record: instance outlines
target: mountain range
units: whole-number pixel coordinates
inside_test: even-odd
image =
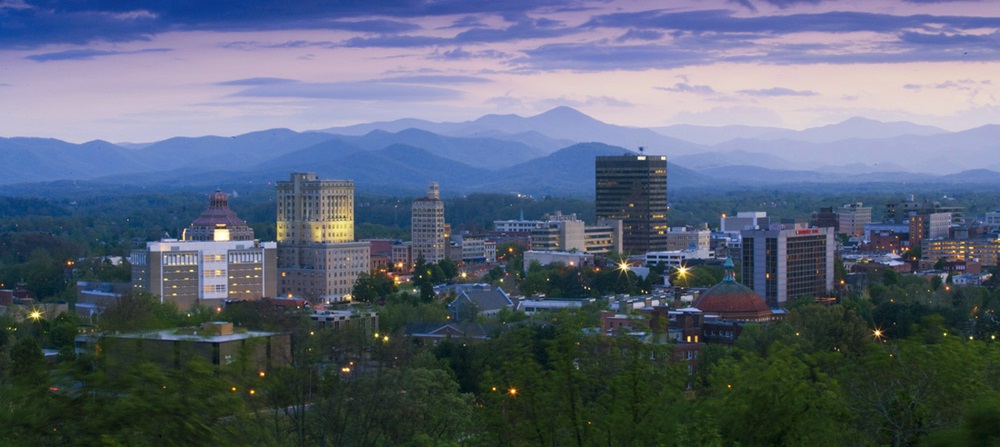
[[[569,107],[559,107],[535,116],[487,115],[468,122],[444,123],[407,119],[299,132],[286,129],[273,129],[232,136],[179,137],[146,144],[115,144],[100,140],[79,144],[44,138],[0,138],[0,183],[7,191],[30,191],[35,184],[58,181],[88,182],[104,185],[130,185],[146,189],[164,188],[265,187],[295,171],[315,171],[320,177],[353,179],[359,191],[375,194],[419,194],[429,181],[439,181],[443,193],[497,192],[592,197],[594,156],[637,152],[669,156],[668,185],[671,190],[690,188],[722,190],[752,186],[881,183],[1000,184],[1000,133],[1000,124],[957,132],[905,122],[886,123],[857,117],[832,125],[800,130],[745,126],[710,127],[686,125],[651,128],[628,127],[604,123]]]

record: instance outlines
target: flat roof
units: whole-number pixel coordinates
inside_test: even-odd
[[[280,332],[249,331],[223,335],[180,334],[176,332],[176,329],[168,329],[168,330],[126,333],[120,334],[104,334],[108,337],[136,339],[151,339],[156,340],[179,341],[205,342],[210,343],[235,341],[284,334]]]

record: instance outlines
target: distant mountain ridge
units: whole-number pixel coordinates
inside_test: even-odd
[[[381,193],[421,193],[429,181],[439,181],[443,190],[454,194],[515,191],[529,194],[592,197],[594,156],[635,152],[641,146],[648,155],[668,155],[668,185],[673,190],[696,188],[723,190],[757,185],[853,183],[862,182],[917,182],[978,185],[1000,184],[1000,125],[989,125],[956,133],[910,123],[885,123],[856,117],[837,124],[799,131],[745,126],[670,126],[652,129],[609,125],[568,107],[558,107],[535,116],[489,115],[461,123],[439,123],[410,119],[301,132],[284,129],[273,129],[232,136],[179,137],[151,143],[117,145],[100,140],[79,144],[41,138],[0,138],[0,185],[8,185],[69,180],[153,188],[184,185],[213,188],[224,184],[265,186],[295,171],[313,171],[323,177],[353,179],[358,187]]]

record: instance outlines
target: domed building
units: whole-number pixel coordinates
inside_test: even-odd
[[[707,314],[718,315],[719,319],[746,322],[763,322],[775,320],[775,315],[772,310],[755,291],[741,284],[735,280],[734,267],[732,260],[728,258],[724,266],[727,271],[722,282],[702,293],[692,306]]]
[[[254,241],[253,229],[248,226],[245,221],[241,219],[229,208],[227,195],[217,189],[209,198],[209,207],[187,228],[183,231],[182,240],[201,241]]]
[[[181,311],[198,306],[220,309],[229,300],[253,300],[276,297],[278,280],[277,261],[277,243],[255,241],[253,230],[229,208],[227,194],[217,191],[210,195],[208,208],[183,233],[181,240],[168,238],[158,241],[147,242],[145,249],[133,250],[129,259],[132,266],[132,288],[159,296],[163,302],[174,302]]]

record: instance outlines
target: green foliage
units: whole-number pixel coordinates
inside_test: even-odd
[[[185,321],[175,304],[168,302],[161,302],[156,296],[143,292],[131,291],[113,304],[107,307],[101,315],[98,324],[104,330],[116,332],[128,332],[163,329],[181,326]]]
[[[372,303],[383,299],[387,296],[398,291],[398,287],[393,278],[384,273],[377,272],[375,273],[361,273],[356,280],[352,290],[352,299],[359,302]]]
[[[793,350],[779,343],[772,347],[766,357],[751,353],[738,360],[725,361],[715,368],[710,393],[717,397],[717,416],[724,439],[738,440],[743,446],[799,445],[843,445],[848,440],[839,422],[847,413],[845,408],[838,404],[837,382],[795,355]]]

